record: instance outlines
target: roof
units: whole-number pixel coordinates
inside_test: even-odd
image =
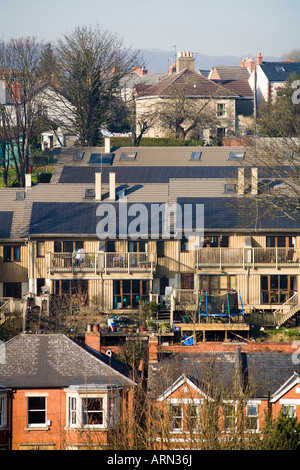
[[[254,95],[249,83],[248,80],[222,80],[219,82],[224,87],[235,93],[240,97],[246,98],[253,99]]]
[[[247,68],[246,67],[234,66],[217,66],[213,68],[213,72],[217,73],[220,80],[248,80],[250,74]]]
[[[141,89],[138,95],[138,98],[151,97],[158,96],[163,97],[174,96],[179,90],[183,90],[186,96],[195,97],[225,97],[227,98],[236,96],[236,94],[218,84],[213,81],[206,78],[202,75],[200,73],[194,72],[188,69],[183,69],[151,87]]]
[[[212,384],[214,392],[218,393],[225,390],[229,395],[233,390],[233,384],[236,377],[236,372],[240,370],[243,385],[249,387],[251,398],[267,399],[269,392],[272,396],[295,372],[299,373],[300,365],[293,364],[291,353],[273,352],[242,352],[238,346],[235,352],[205,352],[199,353],[193,352],[173,353],[165,354],[158,363],[150,363],[148,375],[148,394],[155,399],[161,396],[184,374],[205,393]]]
[[[61,334],[30,334],[22,333],[5,344],[5,362],[0,364],[0,383],[1,387],[26,389],[37,388],[58,388],[76,386],[107,388],[111,386],[121,387],[133,385],[128,367],[124,364],[74,341],[65,335]]]
[[[6,241],[4,240],[10,239],[19,240],[21,237],[22,217],[24,209],[25,199],[26,194],[24,188],[0,188],[0,240]]]
[[[282,82],[286,81],[291,74],[295,73],[300,77],[300,62],[262,62],[259,66],[264,73],[270,82],[271,81],[278,82]]]

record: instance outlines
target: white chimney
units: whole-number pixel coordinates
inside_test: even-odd
[[[25,189],[26,189],[30,188],[32,184],[31,179],[31,174],[29,173],[30,174],[25,174]]]
[[[243,195],[244,193],[244,168],[238,168],[238,192],[237,190],[238,195]]]
[[[96,172],[95,175],[95,200],[101,200],[101,188],[102,174],[100,172]]]
[[[108,137],[106,138],[105,139],[105,153],[110,153],[111,149],[110,144],[110,138]]]
[[[115,200],[115,195],[116,191],[115,190],[116,186],[115,181],[115,174],[116,173],[113,172],[109,173],[109,196],[111,200]]]
[[[251,168],[251,194],[256,195],[258,192],[258,169],[256,168]]]

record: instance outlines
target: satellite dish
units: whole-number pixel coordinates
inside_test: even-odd
[[[107,356],[111,357],[112,355],[112,351],[111,350],[107,350],[106,353]]]

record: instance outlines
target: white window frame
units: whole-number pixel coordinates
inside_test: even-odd
[[[252,402],[250,401],[246,403],[245,412],[245,419],[247,420],[248,416],[250,418],[256,418],[256,428],[249,428],[246,426],[247,433],[248,432],[257,432],[259,429],[259,403],[257,402]],[[248,408],[255,407],[256,409],[256,414],[254,415],[249,415],[248,412]]]
[[[296,414],[297,410],[297,405],[292,403],[283,403],[282,406],[282,411],[283,415],[290,418],[294,418],[298,415]],[[291,415],[291,411],[293,412]]]
[[[116,424],[118,415],[119,405],[119,398],[118,394],[105,393],[97,391],[98,392],[71,392],[67,391],[66,400],[67,400],[66,421],[68,428],[81,428],[105,429]],[[89,398],[102,399],[102,406],[103,420],[102,424],[92,424],[84,423],[84,400]]]
[[[33,393],[33,394],[28,393],[24,395],[27,397],[27,428],[46,428],[47,426],[47,398],[48,394]],[[39,411],[44,411],[45,417],[45,418],[44,422],[38,423],[30,423],[29,420],[29,412],[34,410],[30,410],[29,405],[29,400],[32,398],[43,398],[45,401],[45,405],[44,409],[40,409]]]
[[[171,432],[177,433],[179,432],[183,432],[183,425],[184,421],[183,410],[183,403],[178,401],[177,403],[172,403],[170,404],[170,408],[171,428]],[[182,413],[174,415],[173,409],[174,411],[175,407],[180,407]],[[174,424],[175,419],[178,420],[178,418],[181,422],[181,426],[179,427],[175,427]]]

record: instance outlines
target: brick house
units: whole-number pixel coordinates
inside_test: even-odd
[[[129,368],[113,358],[99,352],[99,331],[87,331],[85,343],[79,343],[62,334],[22,334],[5,343],[5,359],[0,365],[0,448],[11,450],[23,450],[42,449],[65,450],[107,447],[109,432],[123,415],[125,403],[127,416],[130,402],[130,391],[135,384],[131,377],[131,372]]]
[[[260,433],[263,425],[265,413],[275,418],[281,410],[289,416],[300,418],[300,402],[299,397],[300,367],[295,355],[295,350],[291,344],[260,344],[209,343],[202,345],[185,347],[159,346],[155,337],[150,338],[149,350],[148,392],[154,407],[160,411],[160,423],[164,423],[156,434],[151,434],[158,448],[199,448],[202,422],[211,418],[211,426],[216,426],[222,438],[236,426],[238,402],[236,393],[239,389],[243,395],[243,412],[246,433]],[[217,402],[221,399],[218,416],[213,424],[213,416],[207,417],[208,402]],[[151,427],[155,429],[154,422]]]

